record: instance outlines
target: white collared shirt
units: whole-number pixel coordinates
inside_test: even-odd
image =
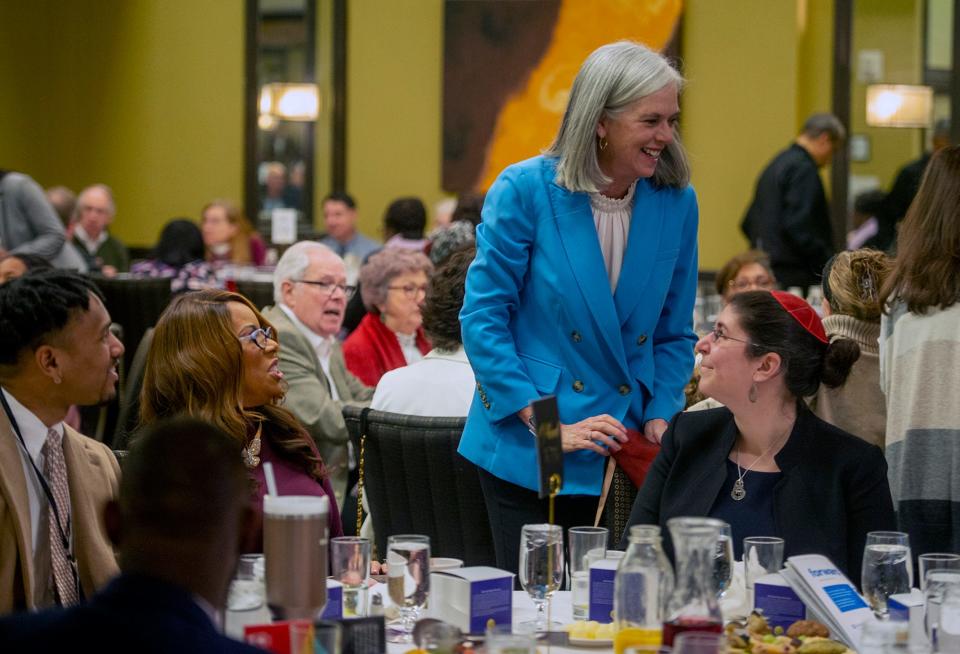
[[[317,334],[296,317],[292,309],[280,302],[279,307],[297,328],[307,339],[315,351],[322,369],[329,383],[331,398],[336,401],[340,401],[340,396],[330,370],[330,360],[335,342],[335,336],[325,337]]]
[[[74,229],[74,234],[90,254],[95,254],[99,248],[108,238],[108,234],[106,229],[102,230],[98,237],[96,239],[92,239],[81,225],[77,224]]]
[[[372,409],[412,415],[443,417],[465,417],[476,392],[475,376],[462,346],[455,351],[431,350],[420,362],[385,373],[377,385],[371,404]]]
[[[423,359],[423,355],[417,346],[416,339],[416,333],[412,334],[403,334],[395,332],[397,338],[406,362],[409,365],[414,363]]]

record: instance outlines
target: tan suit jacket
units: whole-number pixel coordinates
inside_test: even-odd
[[[334,344],[330,359],[330,380],[324,372],[316,352],[309,340],[277,305],[265,308],[263,314],[278,331],[280,346],[280,367],[289,386],[284,405],[294,414],[315,441],[325,464],[338,501],[342,506],[348,471],[347,445],[349,436],[341,410],[345,404],[369,406],[374,390],[364,384],[346,369],[340,344]],[[336,387],[340,400],[332,400],[330,388],[331,381]]]
[[[65,426],[63,444],[71,503],[73,545],[84,595],[88,598],[119,572],[114,552],[103,526],[103,510],[107,500],[117,497],[120,473],[117,460],[108,447]],[[0,410],[0,614],[34,608],[35,584],[47,582],[35,578],[33,567],[31,524],[28,495],[18,440],[5,413]]]

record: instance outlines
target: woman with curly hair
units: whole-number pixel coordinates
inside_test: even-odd
[[[286,392],[278,357],[279,345],[275,338],[275,330],[247,299],[239,294],[216,290],[203,290],[176,297],[157,323],[149,352],[141,397],[141,422],[145,425],[180,413],[210,421],[238,440],[243,448],[243,459],[255,484],[255,508],[261,513],[266,486],[262,463],[271,462],[280,495],[330,496],[329,536],[343,535],[336,501],[321,458],[311,439],[292,414],[279,406]]]

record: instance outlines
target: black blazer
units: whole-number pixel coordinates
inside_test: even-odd
[[[52,609],[36,613],[11,614],[0,619],[0,652],[30,652],[34,654],[60,654],[78,649],[106,654],[266,654],[261,649],[229,638],[219,632],[208,616],[195,601],[189,591],[146,576],[121,574],[84,604],[66,609]]]
[[[785,557],[818,552],[830,558],[858,586],[867,531],[896,529],[896,521],[888,483],[885,457],[880,449],[821,420],[800,403],[795,424],[787,442],[774,459],[784,475],[775,487],[774,514],[777,535],[785,540]],[[717,498],[726,478],[725,462],[735,442],[737,429],[730,409],[722,407],[711,410],[681,413],[674,417],[664,435],[661,450],[654,462],[632,508],[629,524],[660,524],[664,530],[664,541],[670,553],[666,521],[681,516],[707,516]]]

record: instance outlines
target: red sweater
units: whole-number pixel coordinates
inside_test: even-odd
[[[368,313],[345,341],[342,348],[346,366],[358,379],[368,386],[375,387],[385,372],[407,365],[396,334],[383,323],[379,315]],[[416,335],[416,345],[420,352],[425,355],[431,347],[423,332],[422,328],[418,328]]]

